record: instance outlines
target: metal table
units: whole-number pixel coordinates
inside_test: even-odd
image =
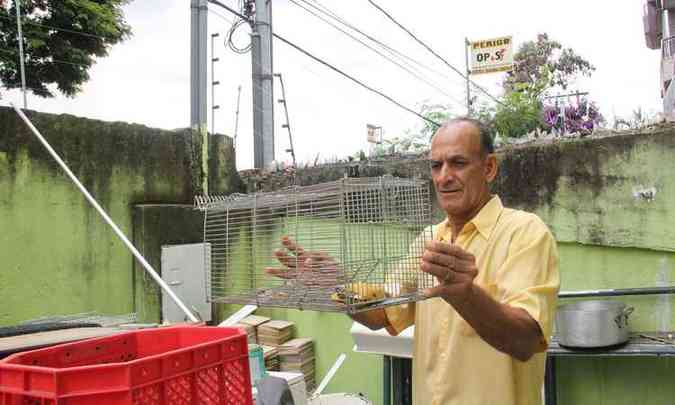
[[[629,342],[621,345],[611,347],[594,349],[571,349],[559,345],[557,337],[553,337],[549,346],[546,366],[545,383],[545,405],[557,405],[556,361],[558,357],[665,357],[675,356],[675,332],[637,332],[632,334]],[[658,341],[644,337],[645,335],[664,340]]]

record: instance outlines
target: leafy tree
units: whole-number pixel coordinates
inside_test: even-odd
[[[451,111],[452,107],[447,104],[429,104],[423,103],[420,108],[420,114],[432,121],[437,123],[442,124],[452,118]],[[409,133],[408,136],[416,137],[420,140],[426,139],[426,143],[430,142],[431,138],[438,128],[436,125],[428,121],[424,121],[422,129],[416,134]]]
[[[543,66],[550,77],[550,87],[558,86],[566,90],[579,75],[590,77],[596,68],[570,48],[563,48],[560,43],[549,38],[546,32],[538,35],[537,40],[524,42],[514,56],[514,70],[508,73],[503,85],[507,92],[516,90],[516,84],[534,84],[542,79]]]
[[[107,56],[110,47],[131,36],[131,28],[127,25],[122,12],[122,6],[130,0],[21,0],[21,6],[26,85],[34,94],[44,97],[54,97],[47,85],[56,84],[59,91],[70,98],[81,91],[82,86],[89,78],[88,71],[95,62],[95,58]],[[0,7],[0,83],[7,88],[21,88],[18,39],[16,19],[16,1],[8,0],[9,7]]]
[[[566,90],[578,76],[590,76],[595,69],[590,63],[577,54],[570,48],[563,48],[559,42],[551,40],[546,33],[538,35],[537,40],[524,42],[514,56],[514,70],[508,73],[503,83],[504,94],[501,99],[501,103],[492,108],[484,108],[478,112],[485,118],[491,117],[494,128],[501,136],[517,138],[537,129],[549,130],[554,126],[546,121],[543,97],[552,89],[558,87]],[[589,131],[598,123],[601,117],[594,106],[592,119],[582,114],[576,114],[581,110],[569,109],[571,118],[566,125],[566,129],[572,129],[571,124],[579,122],[573,129]],[[546,112],[551,113],[549,108]]]

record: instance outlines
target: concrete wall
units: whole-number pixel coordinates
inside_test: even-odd
[[[96,311],[108,315],[135,312],[133,260],[131,255],[48,154],[12,109],[0,107],[0,234],[0,325],[8,325],[32,318]],[[132,236],[132,205],[138,203],[191,203],[203,175],[194,156],[200,156],[201,148],[186,131],[166,131],[122,123],[110,123],[62,115],[58,116],[31,112],[29,116],[36,126],[127,236]],[[238,188],[231,140],[223,136],[211,136],[209,183],[215,192],[226,193]]]
[[[503,149],[499,152],[500,173],[493,187],[507,205],[536,212],[549,225],[559,242],[562,287],[565,291],[607,288],[647,287],[672,284],[675,277],[675,172],[675,127],[662,126],[639,132],[606,133],[602,136],[549,143],[537,143]],[[559,361],[559,404],[632,404],[639,401],[645,404],[666,404],[675,396],[675,386],[670,382],[675,375],[673,361],[666,359],[564,359]],[[420,156],[311,168],[298,172],[295,178],[279,173],[246,172],[242,174],[249,191],[273,189],[292,184],[307,184],[338,179],[351,169],[357,168],[361,176],[392,174],[407,177],[429,178],[427,162]],[[340,350],[348,350],[352,342],[348,330],[349,323],[344,317],[274,310],[269,313],[296,320],[301,330],[321,335],[318,357],[332,358]],[[359,390],[368,381],[364,390],[376,403],[381,403],[381,358],[352,355],[329,388],[333,391]],[[633,331],[673,331],[675,321],[672,310],[674,302],[672,296],[617,297],[636,308],[631,318]],[[436,219],[443,215],[436,210]]]

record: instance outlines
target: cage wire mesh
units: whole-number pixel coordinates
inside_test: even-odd
[[[425,241],[431,239],[431,205],[428,181],[385,176],[376,178],[351,178],[310,186],[293,186],[280,191],[226,196],[196,197],[196,207],[204,211],[204,241],[212,246],[205,258],[207,293],[210,301],[216,302],[351,313],[423,299],[422,290],[432,286],[433,280],[420,274],[419,261]]]

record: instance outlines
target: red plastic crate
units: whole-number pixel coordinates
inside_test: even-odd
[[[107,337],[92,339],[16,354],[0,361],[0,405],[214,405],[252,405],[252,397],[246,332],[237,328],[181,326],[127,332]]]

